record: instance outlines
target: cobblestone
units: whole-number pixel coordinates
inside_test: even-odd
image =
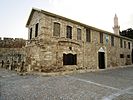
[[[128,72],[130,76],[129,77],[125,82],[130,82],[130,84],[125,85],[127,84],[122,85],[125,87],[117,87],[118,85],[117,83],[116,88],[114,84],[112,85],[108,83],[107,84],[102,82],[103,80],[105,82],[110,81],[111,78],[112,80],[114,76],[111,77],[109,73],[110,73],[114,72],[116,76],[116,72],[112,70],[112,72],[110,70],[108,71],[97,72],[81,74],[70,75],[54,76],[51,77],[47,76],[47,77],[35,75],[29,75],[21,76],[19,75],[15,72],[9,71],[2,69],[0,69],[0,100],[126,100],[125,97],[129,100],[132,100],[133,98],[133,91],[132,93],[133,87],[133,81],[131,78],[131,68],[129,72],[128,71],[124,71],[127,73]],[[120,78],[120,75],[118,75],[117,78]],[[124,77],[123,75],[121,79],[125,78]],[[120,84],[119,82],[119,86],[123,86]],[[106,79],[103,79],[101,77],[101,76],[104,78]],[[112,82],[110,83],[114,83],[116,82]],[[102,79],[102,81],[101,81],[100,79]],[[129,89],[126,88],[129,87]],[[120,80],[115,80],[118,81]],[[94,77],[95,75],[95,79]]]

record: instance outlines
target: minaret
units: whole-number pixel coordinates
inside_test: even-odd
[[[114,29],[114,34],[119,35],[120,27],[118,23],[118,18],[116,14],[115,15],[114,20],[114,24],[113,31]]]

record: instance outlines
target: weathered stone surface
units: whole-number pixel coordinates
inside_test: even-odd
[[[99,69],[99,66],[98,53],[101,48],[104,51],[105,55],[105,68],[114,67],[123,65],[127,64],[131,64],[132,40],[124,37],[118,36],[109,32],[104,31],[75,21],[66,18],[47,12],[40,10],[33,9],[27,23],[27,27],[29,28],[29,35],[27,36],[30,36],[30,28],[32,28],[32,39],[29,39],[29,43],[26,45],[27,59],[27,65],[31,67],[32,70],[42,71],[46,72],[55,71],[59,71],[63,70],[64,71],[68,70],[89,69]],[[63,54],[76,54],[77,56],[77,64],[75,65],[63,65]],[[60,37],[56,36],[53,36],[54,22],[56,22],[60,23]],[[66,26],[68,25],[72,27],[72,39],[70,39],[66,38]],[[128,48],[128,44],[126,48],[121,48],[120,45],[120,39],[124,39],[122,40],[127,42],[126,43],[130,42],[130,49]],[[90,29],[91,37],[91,42],[86,42],[86,29]],[[80,28],[82,33],[81,34],[82,40],[77,40],[77,28]],[[35,24],[39,23],[38,37],[35,37]],[[100,35],[98,35],[102,32],[103,34],[103,43],[100,43]],[[111,36],[114,36],[114,46],[111,46]],[[120,58],[120,54],[124,54],[124,58]],[[130,55],[130,58],[127,58],[127,55]],[[70,49],[71,46],[71,51]]]
[[[55,73],[41,73],[38,75],[27,75],[21,76],[16,73],[17,72],[0,69],[0,100],[133,100],[133,77],[132,79],[133,73],[133,68],[132,64],[129,68],[129,66],[125,68],[120,68],[95,72],[90,72],[79,74],[80,73],[75,74],[63,75],[58,74],[60,75],[55,76]]]
[[[12,39],[14,38],[5,38],[2,40],[0,40],[0,65],[1,63],[0,67],[2,67],[12,70],[19,70],[20,66],[22,66],[22,62],[25,62],[25,55],[26,57],[25,52],[25,47],[24,49],[26,42],[27,41],[19,38]]]

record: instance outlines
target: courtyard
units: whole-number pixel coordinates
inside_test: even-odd
[[[133,100],[133,66],[128,66],[128,67],[112,69],[96,71],[94,72],[78,73],[72,74],[51,76],[45,75],[30,75],[32,74],[22,76],[18,74],[14,71],[4,70],[6,69],[0,69],[0,100]]]

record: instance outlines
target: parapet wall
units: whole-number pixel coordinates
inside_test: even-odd
[[[0,36],[0,48],[23,48],[21,47],[25,46],[26,42],[27,41],[21,38],[17,38],[13,39],[14,38],[8,38],[4,37],[2,41],[2,38]]]

